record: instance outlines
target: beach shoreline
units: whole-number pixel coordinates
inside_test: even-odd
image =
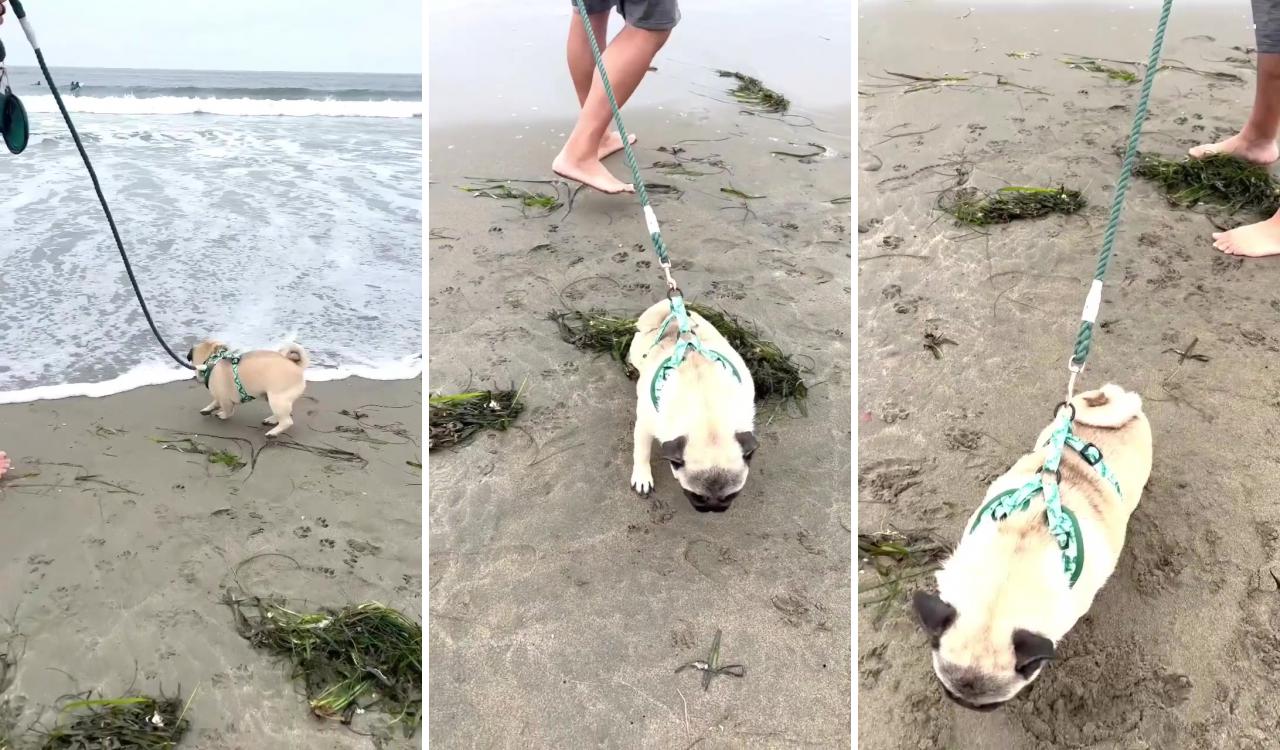
[[[5,156],[5,194],[0,200],[0,309],[0,403],[75,395],[96,395],[179,379],[185,374],[163,357],[134,294],[136,281],[159,330],[179,357],[199,338],[218,339],[235,348],[273,348],[287,342],[302,344],[312,356],[314,381],[344,376],[415,377],[421,372],[422,76],[399,75],[100,69],[67,67],[56,71],[84,83],[75,93],[63,90],[82,146],[90,158],[135,276],[130,280],[75,141],[33,70],[13,71],[13,84],[30,114],[31,143],[21,155]]]
[[[150,364],[138,366],[122,375],[103,381],[40,386],[14,391],[0,391],[0,405],[82,398],[104,398],[137,389],[178,383],[192,379],[192,371],[167,365]],[[422,376],[422,357],[415,355],[394,363],[380,365],[327,368],[313,366],[307,370],[307,382],[333,382],[351,379],[377,381],[395,381],[416,379]]]
[[[311,746],[365,748],[370,741],[336,723],[316,721],[286,670],[273,656],[253,650],[238,634],[222,595],[227,591],[286,596],[298,607],[341,606],[376,600],[419,620],[421,609],[421,378],[383,382],[353,378],[310,384],[295,408],[295,426],[273,445],[263,437],[264,405],[248,403],[228,422],[197,414],[208,394],[194,381],[141,388],[102,398],[71,398],[0,406],[0,445],[15,463],[0,485],[0,580],[5,581],[0,644],[18,661],[11,686],[0,697],[9,707],[25,704],[18,729],[39,718],[50,725],[55,701],[72,692],[94,690],[111,697],[132,689],[155,694],[181,690],[191,728],[182,747],[214,749]],[[387,717],[359,716],[356,729],[369,732]],[[418,740],[400,738],[388,747],[418,747]],[[238,570],[240,561],[266,554]]]

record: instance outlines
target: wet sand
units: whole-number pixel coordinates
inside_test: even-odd
[[[1067,54],[1145,60],[1159,8],[1117,9],[1096,5],[1007,10],[946,4],[922,4],[910,9],[865,6],[860,14],[859,327],[859,530],[933,533],[953,544],[989,482],[1026,450],[1064,393],[1067,361],[1102,235],[1138,88],[1062,65]],[[1280,513],[1274,425],[1280,399],[1273,372],[1280,363],[1280,271],[1275,264],[1228,258],[1211,249],[1212,224],[1201,214],[1171,207],[1153,186],[1139,180],[1131,187],[1084,388],[1113,380],[1142,393],[1155,433],[1155,466],[1115,575],[1059,649],[1061,656],[1026,696],[989,715],[969,712],[945,700],[930,668],[927,640],[914,623],[904,597],[879,623],[863,608],[859,623],[859,740],[863,747],[960,748],[1275,748],[1280,676]],[[1251,65],[1227,61],[1253,42],[1246,3],[1174,7],[1164,61],[1242,76],[1241,82],[1217,81],[1184,71],[1164,70],[1157,78],[1141,149],[1170,157],[1234,131],[1248,114],[1255,79]],[[934,210],[938,192],[957,183],[958,167],[976,187],[1064,184],[1084,191],[1090,207],[1074,217],[1052,217],[973,231]],[[922,76],[971,75],[974,84],[906,91],[876,87],[891,82],[886,70]],[[937,359],[921,345],[928,330],[956,341]],[[1192,340],[1209,361],[1178,360]],[[875,573],[861,571],[860,588],[879,582]],[[1008,57],[1014,51],[1039,51],[1037,58]],[[867,33],[905,28],[914,33]]]
[[[697,514],[668,473],[658,470],[655,496],[640,500],[628,487],[635,391],[616,362],[582,353],[561,341],[547,314],[566,305],[638,314],[662,295],[663,287],[635,198],[579,194],[572,206],[525,218],[510,202],[473,197],[457,189],[472,177],[550,179],[549,166],[572,122],[574,98],[562,60],[566,12],[519,20],[522,38],[538,40],[540,68],[507,67],[515,97],[524,79],[559,80],[556,99],[518,117],[461,124],[456,101],[432,99],[430,148],[430,390],[524,384],[528,408],[513,432],[480,436],[475,443],[430,458],[430,740],[444,747],[848,747],[850,730],[849,415],[850,212],[848,204],[828,202],[848,195],[851,168],[848,106],[806,96],[796,63],[768,50],[725,60],[701,9],[686,8],[684,20],[625,115],[646,180],[680,189],[652,198],[686,296],[756,322],[785,349],[814,364],[808,417],[762,413],[756,424],[761,446],[746,488],[726,515]],[[737,68],[792,96],[798,118],[777,121],[739,113],[739,107],[692,94],[725,99],[725,84],[709,67]],[[776,42],[776,50],[814,47],[809,71],[822,70],[832,91],[847,91],[848,35],[837,11],[826,29]],[[704,658],[717,628],[723,630],[722,657],[747,666],[745,678],[718,677],[704,693],[697,673],[673,673],[682,663]],[[678,143],[698,176],[671,175],[649,165],[670,160]],[[436,57],[439,25],[432,15],[432,86],[451,61]],[[808,142],[820,142],[825,154],[806,163],[769,151],[809,152]],[[761,198],[743,202],[720,191],[730,187]],[[619,155],[607,162],[617,175],[627,174]]]
[[[208,394],[193,382],[146,388],[99,399],[73,399],[0,406],[0,444],[16,462],[0,485],[0,594],[0,650],[19,656],[15,679],[0,701],[28,706],[18,727],[55,718],[47,708],[63,695],[93,689],[113,697],[131,689],[153,693],[196,692],[187,714],[192,726],[182,747],[224,750],[275,747],[368,748],[371,742],[334,722],[315,720],[285,668],[241,639],[221,598],[238,562],[262,552],[290,556],[261,558],[240,570],[239,581],[253,593],[284,595],[316,605],[344,605],[373,599],[411,614],[421,612],[420,470],[406,463],[420,460],[422,382],[349,380],[310,384],[288,434],[295,443],[341,449],[360,455],[362,463],[330,459],[278,445],[265,448],[259,421],[266,407],[247,403],[228,423],[198,415]],[[196,437],[198,443],[246,456],[257,451],[256,465],[233,471],[201,455],[165,448],[197,433],[231,438]],[[377,714],[357,718],[357,728],[368,732],[378,724]],[[400,739],[388,747],[418,747],[418,741]],[[357,422],[339,411],[366,414]]]

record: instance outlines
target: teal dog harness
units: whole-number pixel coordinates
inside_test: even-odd
[[[728,358],[716,351],[706,348],[692,332],[692,322],[686,310],[681,296],[674,296],[670,298],[671,311],[662,324],[651,349],[657,346],[663,339],[671,323],[675,322],[678,330],[676,346],[672,354],[659,365],[650,381],[650,390],[651,400],[656,411],[661,411],[662,392],[667,382],[673,378],[678,368],[691,350],[720,366],[738,382],[742,382],[741,374]]]
[[[972,533],[985,520],[1000,522],[1016,512],[1028,510],[1032,499],[1038,494],[1044,494],[1046,522],[1062,554],[1064,570],[1069,580],[1069,586],[1074,586],[1082,572],[1085,559],[1085,553],[1080,525],[1074,513],[1062,505],[1060,489],[1060,464],[1065,447],[1071,448],[1111,486],[1123,502],[1123,495],[1119,483],[1105,463],[1100,448],[1071,434],[1075,414],[1073,406],[1067,405],[1067,409],[1061,409],[1046,444],[1050,450],[1038,477],[1029,481],[1020,487],[999,493],[982,506],[968,532]]]
[[[203,370],[202,375],[203,384],[208,388],[210,379],[215,365],[220,361],[226,360],[231,366],[233,378],[241,403],[245,403],[255,400],[253,396],[249,395],[241,380],[239,372],[239,365],[242,358],[238,355],[233,355],[224,349],[216,352],[207,359],[202,366]]]

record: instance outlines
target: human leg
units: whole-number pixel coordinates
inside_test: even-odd
[[[612,139],[606,139],[612,120],[612,112],[607,95],[597,75],[592,74],[586,97],[581,97],[580,78],[575,74],[575,87],[580,93],[581,110],[578,122],[564,147],[553,163],[553,170],[561,176],[581,182],[605,193],[634,192],[634,187],[617,179],[601,163],[602,156],[620,149],[622,145],[616,134]],[[655,56],[670,35],[670,29],[648,29],[629,23],[603,51],[603,60],[618,107],[623,106],[639,85]],[[575,20],[589,56],[590,48],[579,18]],[[573,48],[573,34],[572,30],[570,44]],[[571,68],[579,63],[571,62]],[[570,55],[577,58],[576,51]],[[591,61],[594,71],[594,57]]]
[[[1280,0],[1252,0],[1257,50],[1257,75],[1253,108],[1246,123],[1240,132],[1221,142],[1194,147],[1188,153],[1195,159],[1217,154],[1229,154],[1256,164],[1268,165],[1280,158],[1280,150],[1275,141],[1280,132]]]

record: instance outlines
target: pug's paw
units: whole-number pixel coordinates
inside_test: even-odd
[[[651,470],[646,466],[635,466],[633,470],[630,483],[633,490],[642,497],[648,496],[653,489],[654,484]]]

